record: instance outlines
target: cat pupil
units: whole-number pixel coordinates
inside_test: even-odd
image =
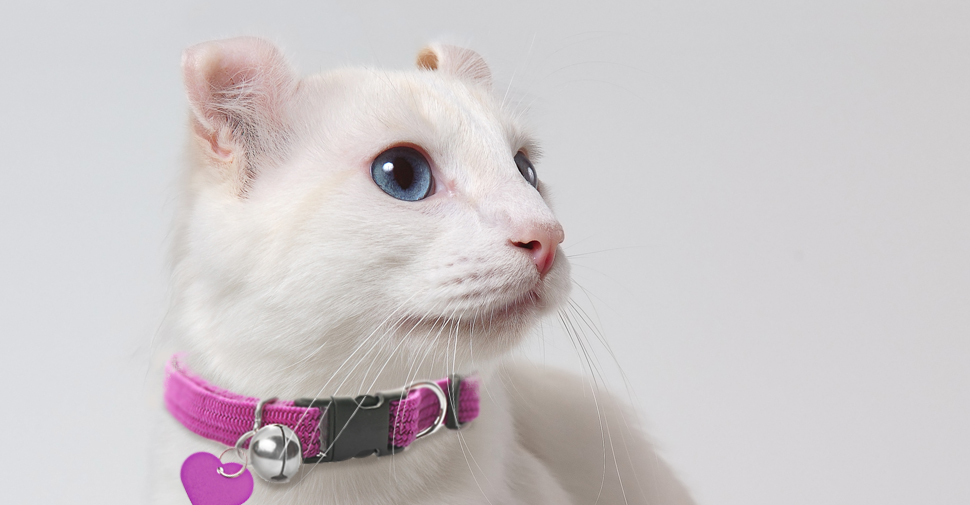
[[[399,146],[387,150],[377,155],[372,164],[371,175],[376,185],[387,194],[397,199],[407,201],[417,201],[425,198],[432,192],[433,180],[430,164],[425,156],[416,149],[406,146]]]
[[[392,166],[394,178],[400,187],[405,190],[409,189],[414,180],[414,169],[406,159],[398,157],[394,159]]]

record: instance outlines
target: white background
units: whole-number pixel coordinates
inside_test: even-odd
[[[588,292],[620,367],[600,348],[601,368],[610,378],[625,370],[636,402],[661,448],[703,504],[970,504],[970,2],[841,0],[698,2],[684,1],[525,5],[515,2],[314,2],[268,6],[246,2],[78,3],[43,1],[0,7],[0,259],[0,412],[3,418],[0,500],[6,503],[129,503],[142,501],[149,466],[150,422],[160,403],[146,387],[151,337],[165,310],[167,236],[187,116],[179,75],[180,49],[201,40],[243,34],[265,35],[278,42],[306,74],[348,64],[408,68],[421,45],[438,38],[471,46],[488,58],[498,91],[527,107],[547,153],[537,170],[553,190],[577,281]],[[569,342],[550,334],[526,351],[580,369]]]

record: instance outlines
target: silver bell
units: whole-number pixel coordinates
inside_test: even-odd
[[[285,483],[298,472],[302,462],[302,452],[299,438],[291,428],[277,424],[272,424],[260,428],[253,436],[250,442],[250,459],[254,472],[260,477],[268,481],[278,483]]]

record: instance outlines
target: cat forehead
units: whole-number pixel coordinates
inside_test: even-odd
[[[416,144],[443,162],[466,153],[487,158],[493,156],[510,159],[517,150],[535,151],[535,140],[512,112],[486,89],[453,77],[430,71],[394,72],[365,69],[349,69],[308,77],[303,84],[307,99],[314,104],[307,108],[314,115],[320,130],[329,132],[328,140],[340,139],[347,144],[366,146],[370,150],[386,148],[396,144]]]

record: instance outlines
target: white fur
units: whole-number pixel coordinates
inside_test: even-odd
[[[190,367],[211,382],[247,396],[291,398],[348,395],[396,388],[417,379],[477,371],[483,379],[481,417],[461,431],[442,430],[394,456],[306,466],[295,482],[281,486],[258,481],[250,503],[468,504],[618,503],[691,503],[686,492],[613,400],[600,391],[594,405],[578,379],[551,371],[511,366],[504,361],[510,350],[530,332],[540,316],[564,302],[569,290],[569,264],[561,253],[546,276],[541,276],[527,251],[514,245],[535,235],[554,236],[562,230],[544,199],[518,172],[512,157],[521,149],[536,159],[535,141],[491,95],[488,69],[475,52],[434,45],[420,55],[421,71],[344,70],[298,79],[273,46],[257,39],[235,39],[190,47],[183,63],[191,108],[193,136],[184,202],[175,235],[172,308],[169,319],[178,349],[188,352]],[[432,162],[436,193],[418,202],[399,201],[382,192],[370,177],[370,164],[378,153],[401,143],[421,147]],[[188,503],[177,474],[183,458],[202,449],[218,454],[224,447],[189,432],[166,414],[163,422],[154,495],[157,503]],[[615,431],[604,437],[604,422]]]

